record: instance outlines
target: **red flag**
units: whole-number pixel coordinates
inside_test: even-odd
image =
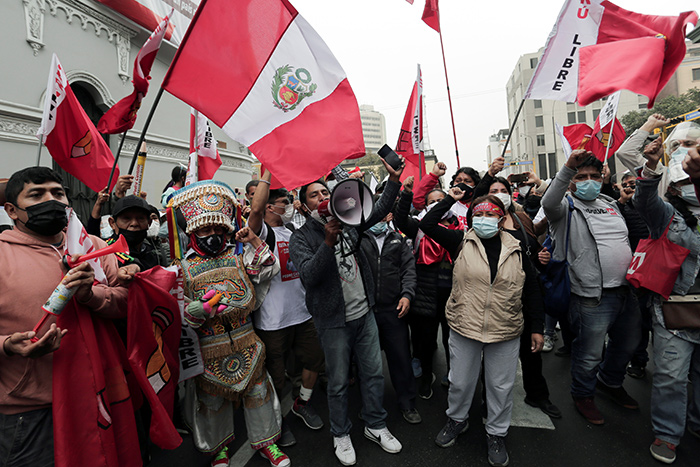
[[[585,124],[574,124],[574,125],[563,126],[563,134],[570,146],[572,150],[581,149],[586,149],[592,137],[592,131],[591,127]]]
[[[570,145],[572,150],[580,149],[584,149],[592,152],[601,162],[605,162],[606,147],[610,138],[610,147],[608,151],[608,158],[613,155],[624,141],[626,135],[624,129],[616,117],[613,123],[607,126],[603,132],[600,128],[598,118],[595,126],[592,130],[590,126],[584,124],[568,125],[563,128],[563,134]],[[612,126],[612,135],[610,130]]]
[[[345,159],[362,157],[365,150],[358,104],[344,71],[322,39],[286,0],[204,0],[198,9],[163,82],[163,88],[203,113],[232,138],[250,148],[254,155],[287,187],[298,187],[321,177]]]
[[[154,10],[158,5],[151,1],[145,0],[95,0],[113,9],[123,15],[127,18],[142,26],[147,30],[153,30],[163,20]],[[182,2],[180,9],[183,14],[187,12],[186,7],[192,8],[196,8],[192,1]],[[174,25],[170,24],[167,30],[165,38],[170,40]],[[165,3],[173,4],[172,0],[161,3]],[[180,0],[176,3],[180,5]],[[167,9],[167,4],[163,6]]]
[[[188,170],[188,179],[191,177],[190,183],[200,180],[208,180],[212,179],[215,173],[222,164],[222,162],[217,147],[217,142],[213,135],[208,119],[201,113],[191,108],[190,131],[190,162]],[[196,170],[193,170],[195,153],[198,157],[196,163]],[[197,134],[195,137],[195,130]]]
[[[422,78],[420,65],[418,65],[416,78],[408,105],[401,128],[399,138],[396,147],[396,153],[404,157],[407,162],[405,170],[401,177],[402,180],[410,176],[419,179],[426,174],[425,163],[423,152],[423,112],[422,89]]]
[[[86,114],[71,89],[64,71],[55,53],[53,54],[42,120],[37,136],[47,148],[54,159],[62,168],[77,178],[94,191],[98,192],[107,186],[114,158],[108,146]],[[117,168],[114,178],[120,176]]]
[[[122,133],[130,129],[134,126],[141,103],[148,91],[151,68],[158,52],[167,29],[172,12],[163,19],[144,44],[135,59],[133,73],[133,81],[134,91],[128,96],[122,99],[109,109],[102,117],[98,123],[97,127],[100,132],[107,134]]]
[[[150,431],[150,439],[162,449],[174,449],[180,445],[182,441],[172,422],[174,402],[179,376],[179,364],[178,349],[180,341],[181,319],[177,301],[169,292],[174,285],[178,275],[159,266],[136,275],[129,288],[127,330],[127,349],[128,359],[137,381],[148,401],[152,412]]]
[[[426,0],[424,11],[422,16],[422,20],[430,27],[436,31],[440,33],[440,24],[439,17],[438,0]]]
[[[72,300],[58,317],[57,324],[60,328],[70,330],[53,356],[53,399],[52,403],[55,467],[96,466],[118,467],[142,465],[134,415],[134,408],[124,371],[127,367],[124,347],[111,321],[97,317]]]

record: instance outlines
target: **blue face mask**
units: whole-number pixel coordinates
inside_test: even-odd
[[[386,232],[388,228],[388,224],[389,223],[381,221],[383,222],[379,222],[368,229],[375,235],[380,235]]]
[[[578,198],[587,201],[591,201],[597,198],[600,193],[602,185],[602,182],[594,180],[584,180],[586,181],[576,182],[576,191],[572,193]]]
[[[688,204],[693,205],[691,206],[699,207],[700,203],[697,198],[695,191],[694,185],[685,185],[680,187],[681,195],[682,200]]]
[[[689,150],[690,149],[682,146],[679,146],[672,154],[670,159],[674,162],[681,163],[685,158],[688,153]]]
[[[472,226],[475,232],[478,237],[484,239],[488,239],[494,237],[499,231],[498,223],[500,218],[481,216],[483,217],[472,217]]]

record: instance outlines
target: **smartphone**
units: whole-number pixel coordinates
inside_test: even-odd
[[[511,183],[520,183],[524,182],[528,180],[528,178],[527,174],[511,174],[510,179]]]
[[[385,160],[394,170],[398,170],[402,163],[399,157],[392,148],[385,144],[382,148],[379,149],[378,154],[381,158]]]

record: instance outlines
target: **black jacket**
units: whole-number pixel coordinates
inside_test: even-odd
[[[395,311],[400,299],[407,298],[413,302],[416,285],[416,268],[414,258],[405,238],[393,230],[388,230],[380,253],[373,234],[367,232],[362,236],[361,245],[369,264],[376,285],[375,306],[375,312],[386,312]]]

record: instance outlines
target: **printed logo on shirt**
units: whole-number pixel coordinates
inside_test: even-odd
[[[354,283],[357,278],[358,274],[358,266],[356,262],[352,256],[345,256],[347,257],[337,256],[339,274],[342,281],[349,283]]]
[[[608,214],[617,216],[619,214],[611,207],[609,207],[604,209],[602,208],[585,208],[584,211],[589,214]]]
[[[289,253],[289,242],[285,241],[278,241],[276,250],[279,256],[281,271],[281,278],[282,282],[298,279],[301,275],[290,258]]]

